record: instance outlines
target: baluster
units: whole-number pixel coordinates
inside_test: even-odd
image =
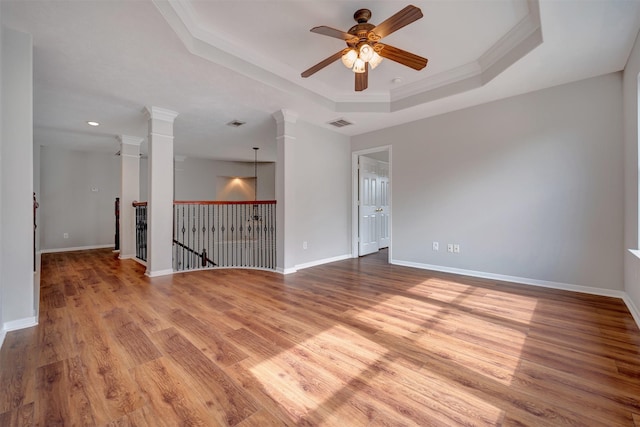
[[[200,203],[175,205],[173,226],[174,242],[174,267],[175,271],[214,267],[252,267],[273,269],[276,265],[276,214],[275,203],[254,202],[252,203]],[[138,206],[136,210],[136,240],[140,242],[138,247],[140,259],[146,259],[146,206]]]

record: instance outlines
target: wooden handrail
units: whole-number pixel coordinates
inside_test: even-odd
[[[198,256],[202,261],[202,267],[206,267],[206,264],[209,263],[214,266],[218,265],[207,257],[206,250],[203,250],[203,253],[200,253],[174,239],[173,243]]]
[[[275,204],[278,202],[275,200],[261,200],[257,201],[173,201],[174,205],[179,204],[184,204],[207,205],[225,205],[229,204],[236,205],[248,205],[271,204]],[[132,204],[133,207],[143,206],[147,206],[148,202],[140,202],[134,201]]]
[[[236,205],[246,205],[269,204],[277,204],[276,200],[260,200],[258,201],[174,201],[174,205],[177,204],[184,204],[207,205],[225,205],[229,204]]]

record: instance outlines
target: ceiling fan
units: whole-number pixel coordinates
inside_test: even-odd
[[[344,40],[348,47],[341,50],[301,73],[303,79],[310,76],[337,60],[342,59],[343,64],[355,73],[355,91],[364,91],[368,85],[368,70],[370,66],[373,70],[385,58],[417,70],[422,70],[427,64],[427,59],[387,44],[380,43],[381,39],[424,16],[417,6],[409,5],[378,25],[367,23],[371,16],[371,11],[367,9],[359,9],[354,14],[354,20],[358,23],[346,32],[326,26],[313,27],[310,31],[316,33]]]

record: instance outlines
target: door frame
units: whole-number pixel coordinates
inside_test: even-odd
[[[352,152],[352,225],[351,229],[352,239],[352,258],[359,258],[359,247],[358,243],[359,231],[359,216],[358,201],[359,187],[358,160],[361,155],[369,154],[379,152],[388,152],[389,174],[389,214],[390,218],[389,225],[389,237],[388,260],[390,264],[392,259],[393,236],[392,227],[393,211],[392,207],[393,201],[393,192],[392,188],[393,184],[392,165],[392,145],[386,145]]]

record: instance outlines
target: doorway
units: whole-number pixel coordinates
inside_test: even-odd
[[[353,180],[352,197],[352,252],[354,257],[375,253],[384,248],[389,248],[387,252],[389,261],[392,259],[391,232],[391,146],[385,146],[372,149],[359,151],[352,153],[352,176]]]

